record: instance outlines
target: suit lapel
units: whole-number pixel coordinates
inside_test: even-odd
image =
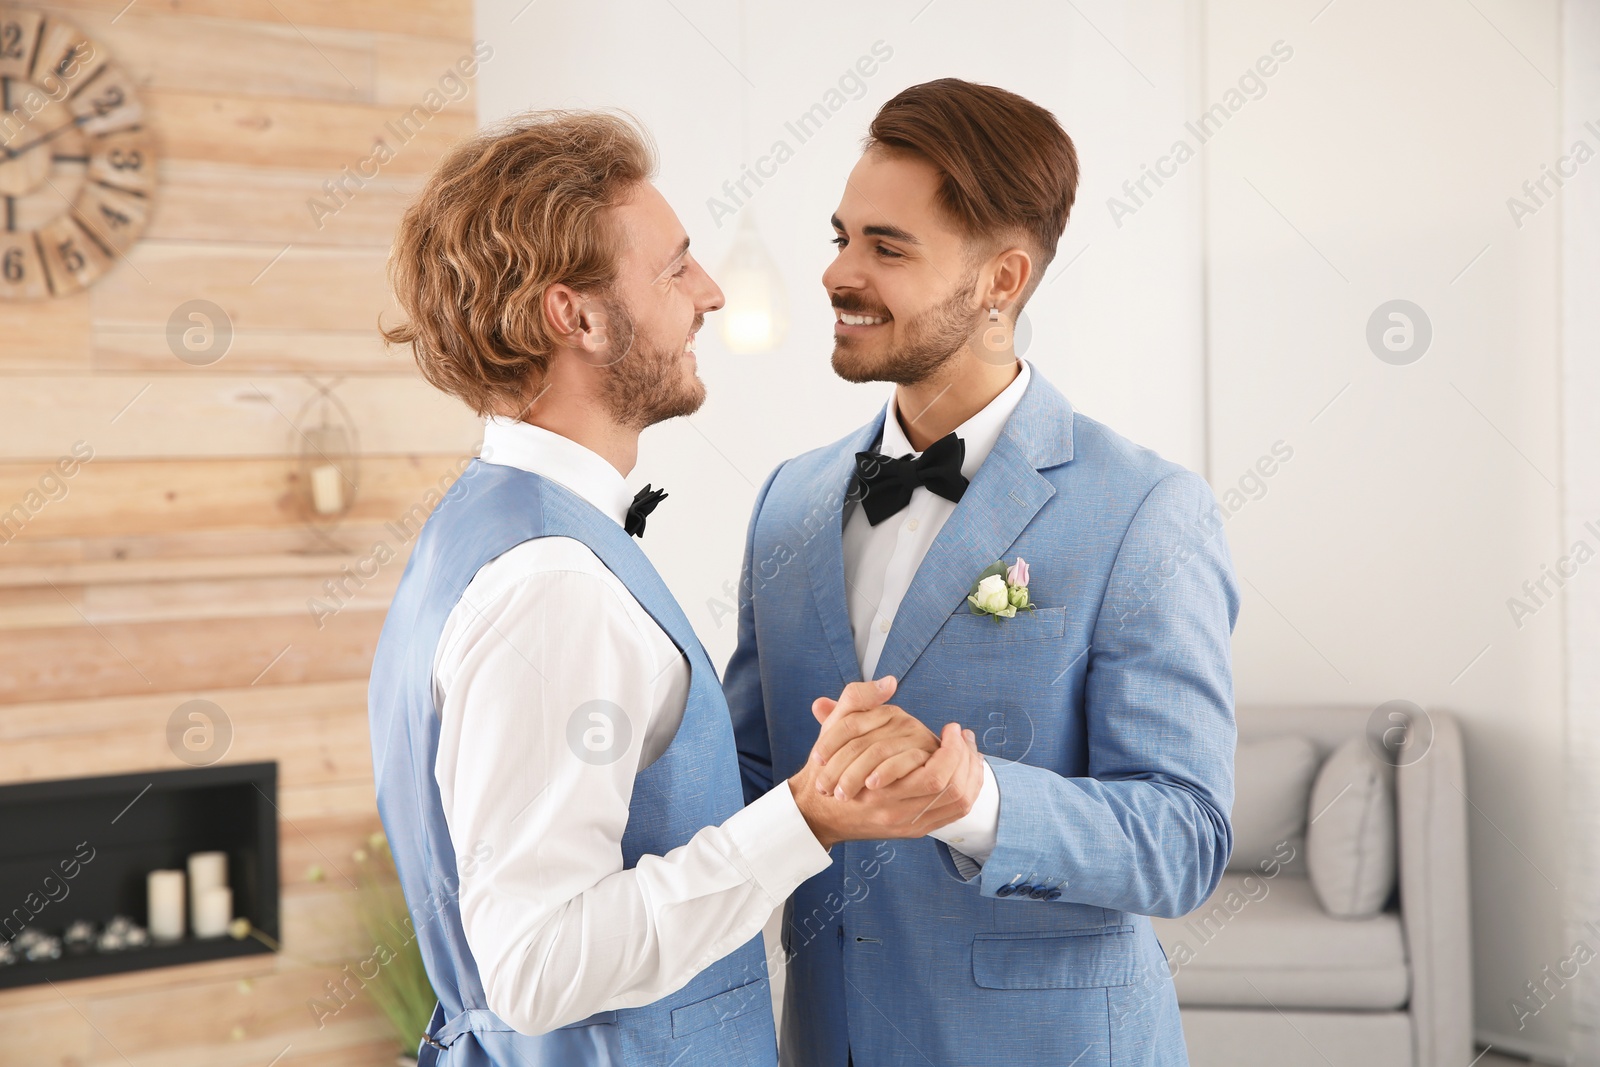
[[[962,606],[976,576],[1003,555],[1056,490],[1038,470],[1069,461],[1072,453],[1072,412],[1067,400],[1042,378],[1035,366],[1028,388],[1001,434],[919,566],[897,611],[877,666],[877,675],[904,676],[953,612]]]
[[[973,578],[1011,545],[1055,491],[1053,485],[1038,472],[1072,459],[1072,407],[1034,366],[1030,383],[995,445],[921,563],[901,603],[877,666],[877,674],[903,677],[969,591]],[[798,529],[820,624],[846,683],[862,680],[846,595],[842,549],[843,501],[855,472],[855,453],[871,448],[881,437],[885,408],[876,418],[848,438],[822,451],[816,467],[801,473],[815,488],[810,512],[825,515],[819,530],[808,538]]]
[[[855,453],[870,449],[880,437],[885,412],[881,409],[877,417],[848,438],[822,453],[821,467],[810,474],[813,487],[824,496],[810,511],[825,516],[820,529],[806,540],[802,553],[809,575],[811,587],[821,625],[846,684],[861,680],[860,667],[848,612],[842,553],[843,504],[855,474]]]

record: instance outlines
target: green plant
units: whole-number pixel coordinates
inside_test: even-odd
[[[360,895],[359,912],[363,927],[375,946],[373,957],[379,964],[378,975],[365,983],[365,989],[387,1018],[403,1054],[414,1054],[431,1018],[437,999],[427,974],[387,841],[382,833],[372,834],[368,849],[356,851]]]

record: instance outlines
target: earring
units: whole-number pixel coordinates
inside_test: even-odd
[[[983,344],[987,350],[997,353],[1005,351],[1010,343],[1005,326],[1001,322],[997,306],[991,306],[989,314],[989,324],[983,332]]]

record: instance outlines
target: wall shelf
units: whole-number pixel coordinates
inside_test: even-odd
[[[100,926],[119,913],[146,924],[145,875],[154,868],[182,868],[192,852],[216,850],[227,852],[235,915],[249,920],[274,945],[279,938],[277,763],[264,762],[0,785],[0,824],[7,829],[0,841],[0,940],[10,940],[27,927],[60,936],[69,923],[84,918]],[[58,959],[0,965],[0,989],[271,952],[270,944],[255,937],[192,938],[112,952],[66,952]]]

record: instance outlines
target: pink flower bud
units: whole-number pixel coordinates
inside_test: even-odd
[[[1019,556],[1011,567],[1007,571],[1007,582],[1011,585],[1023,587],[1027,586],[1029,581],[1029,573],[1028,566],[1025,560]]]

